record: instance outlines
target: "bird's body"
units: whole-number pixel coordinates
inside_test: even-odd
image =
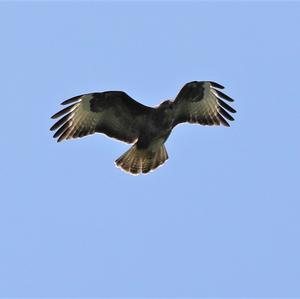
[[[201,82],[193,81],[185,85],[178,94],[174,101],[168,100],[155,107],[145,106],[134,100],[123,91],[109,91],[81,95],[62,102],[63,105],[72,104],[51,117],[56,118],[64,116],[52,126],[50,130],[57,130],[53,137],[58,137],[58,141],[86,136],[95,133],[103,133],[110,137],[129,143],[135,144],[116,161],[116,165],[133,174],[147,173],[165,162],[168,157],[164,144],[174,127],[178,124],[184,122],[197,123],[205,125],[229,125],[225,119],[234,120],[228,112],[234,113],[236,111],[222,100],[234,101],[218,90],[223,87],[216,83],[207,81]]]
[[[164,105],[162,104],[155,108],[152,108],[150,112],[145,116],[145,122],[143,121],[142,129],[139,137],[137,143],[137,148],[148,148],[153,143],[161,142],[163,144],[171,133],[173,126],[173,113]]]

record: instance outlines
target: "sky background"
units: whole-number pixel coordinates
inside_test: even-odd
[[[0,297],[92,297],[96,298],[115,297],[139,298],[148,297],[257,297],[300,297],[300,255],[299,136],[300,2],[210,2],[0,2],[1,67],[0,71],[1,89],[0,256]],[[194,80],[213,80],[225,86],[225,92],[236,100],[233,106],[238,112],[231,128],[182,125],[175,129],[166,144],[170,158],[165,165],[147,176],[131,176],[114,167],[114,161],[130,147],[100,135],[57,144],[48,128],[53,124],[49,117],[60,109],[59,103],[75,95],[96,91],[123,90],[135,99],[147,105],[155,105],[166,99],[174,98],[184,83]]]

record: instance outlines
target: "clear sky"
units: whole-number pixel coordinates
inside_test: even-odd
[[[299,136],[300,2],[210,2],[0,2],[1,70],[1,129],[0,270],[0,297],[125,297],[129,298],[156,297],[261,297],[300,297],[300,255]],[[170,157],[165,165],[147,176],[131,176],[119,170],[112,162],[130,147],[100,135],[57,144],[48,128],[53,124],[49,117],[60,109],[59,103],[75,95],[94,91],[123,90],[135,99],[147,105],[155,105],[166,99],[174,98],[184,83],[194,80],[212,80],[226,86],[225,92],[236,100],[233,106],[238,112],[231,128],[182,125],[175,129],[166,145]]]

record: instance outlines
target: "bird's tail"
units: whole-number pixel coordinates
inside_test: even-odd
[[[126,152],[115,161],[116,165],[126,171],[132,174],[136,175],[141,173],[145,174],[161,165],[168,159],[168,155],[165,146],[161,145],[156,151],[152,151],[144,149],[138,149],[135,143],[127,152]]]

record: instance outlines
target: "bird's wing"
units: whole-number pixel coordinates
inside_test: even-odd
[[[224,101],[234,102],[232,99],[217,89],[223,89],[224,87],[215,82],[205,81],[194,81],[186,84],[184,86],[180,91],[174,101],[174,126],[180,123],[186,122],[193,123],[198,123],[204,125],[221,125],[229,126],[228,120],[232,121],[235,119],[228,112],[234,113],[237,112]]]
[[[58,138],[58,142],[63,140],[81,137],[96,133],[103,133],[110,137],[129,143],[134,142],[138,137],[145,118],[152,109],[139,103],[134,100],[124,92],[118,91],[109,91],[107,92],[86,94],[72,98],[63,102],[62,105],[72,104],[52,116],[53,119],[61,117],[49,130],[56,131],[53,137]]]

